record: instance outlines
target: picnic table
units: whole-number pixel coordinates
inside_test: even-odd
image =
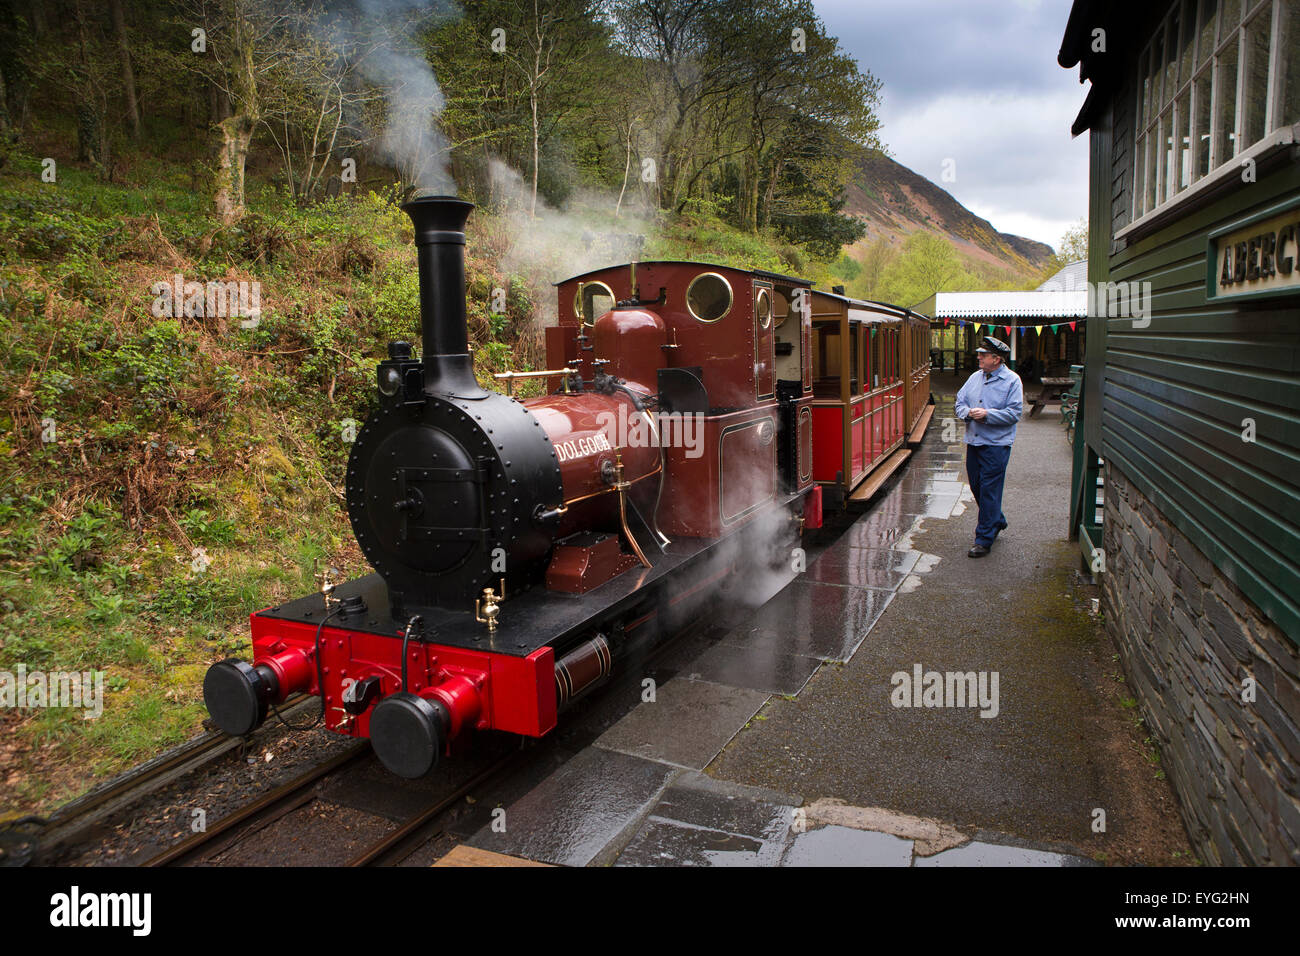
[[[1028,417],[1032,418],[1036,415],[1050,402],[1060,403],[1061,397],[1073,386],[1073,380],[1069,377],[1044,377],[1040,379],[1042,387],[1032,406]]]

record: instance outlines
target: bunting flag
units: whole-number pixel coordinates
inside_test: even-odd
[[[957,327],[964,328],[969,324],[977,335],[985,329],[990,334],[996,335],[1000,327],[1006,335],[1011,335],[1013,331],[1023,333],[1032,328],[1040,335],[1045,325],[1009,325],[997,326],[991,323],[969,322],[959,319],[955,321]],[[1057,333],[1063,323],[1058,323],[1047,326],[1053,334]],[[1068,324],[1071,331],[1076,331],[1078,322],[1082,320],[1070,321]],[[951,321],[949,317],[943,317],[943,327],[948,327]],[[874,328],[871,332],[874,336]]]

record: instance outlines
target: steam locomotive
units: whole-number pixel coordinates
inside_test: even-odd
[[[346,501],[355,538],[375,573],[251,615],[253,661],[223,660],[208,669],[204,697],[215,725],[234,735],[248,734],[292,693],[320,694],[327,728],[370,741],[383,766],[402,777],[420,777],[476,731],[489,729],[540,738],[556,726],[559,713],[691,613],[694,606],[754,553],[754,542],[796,541],[803,529],[821,527],[823,488],[842,501],[864,463],[861,446],[853,460],[851,401],[843,410],[849,469],[816,476],[814,450],[814,414],[823,415],[831,386],[813,373],[849,358],[842,348],[828,360],[829,325],[815,336],[812,285],[796,277],[685,262],[631,263],[559,282],[559,324],[546,330],[547,370],[502,374],[507,394],[480,388],[473,373],[465,316],[464,228],[473,206],[455,197],[424,197],[403,204],[414,225],[420,288],[423,355],[396,341],[377,370],[378,407],[359,430],[346,469]],[[523,375],[541,376],[554,386],[547,394],[520,402],[509,393]]]

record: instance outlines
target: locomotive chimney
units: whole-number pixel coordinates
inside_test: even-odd
[[[401,206],[414,223],[419,277],[425,391],[451,393],[467,399],[486,395],[475,380],[469,355],[465,306],[466,287],[464,269],[464,226],[474,205],[456,197],[428,196],[410,200]]]

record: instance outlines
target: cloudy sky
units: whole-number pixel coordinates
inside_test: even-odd
[[[1087,134],[1072,140],[1068,130],[1086,95],[1087,87],[1079,84],[1077,70],[1062,70],[1055,61],[1070,8],[1070,0],[813,0],[828,30],[859,63],[882,81],[881,136],[894,159],[949,191],[957,200],[1000,230],[1033,238],[1057,247],[1062,233],[1087,213]],[[943,179],[947,159],[953,160],[954,182]]]

